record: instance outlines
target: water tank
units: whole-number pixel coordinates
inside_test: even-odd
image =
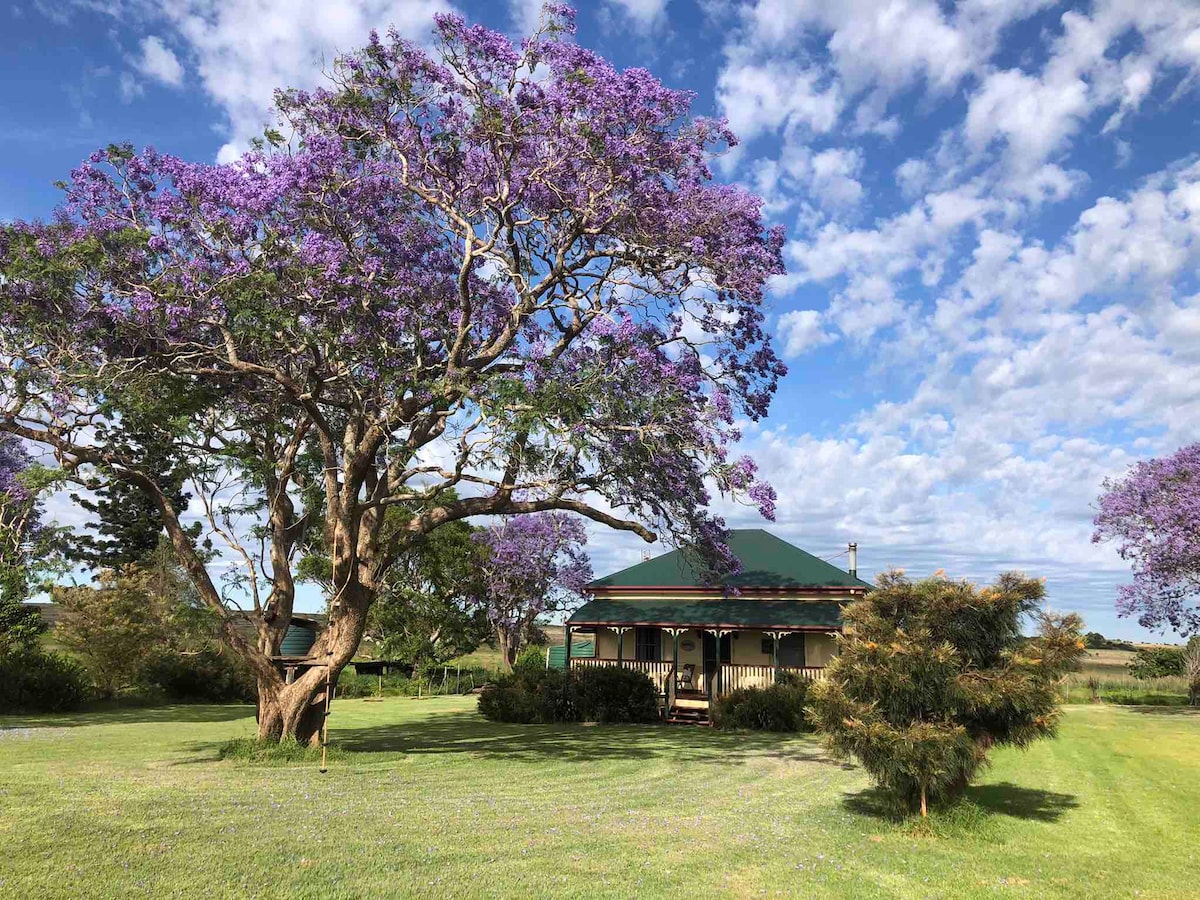
[[[292,619],[292,620],[280,646],[280,655],[286,657],[302,657],[307,656],[316,639],[317,631],[317,625],[306,620]]]

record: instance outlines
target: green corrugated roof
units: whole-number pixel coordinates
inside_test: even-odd
[[[868,583],[761,529],[739,529],[730,531],[727,542],[732,552],[742,562],[742,571],[718,585],[705,584],[693,555],[681,550],[675,550],[591,582],[590,589],[642,587],[674,588],[721,587],[786,589],[791,588],[871,587]]]
[[[570,625],[669,625],[682,627],[727,626],[754,628],[794,628],[817,627],[837,628],[841,626],[840,606],[837,601],[767,600],[735,599],[709,600],[640,600],[594,599],[583,606],[568,619]]]

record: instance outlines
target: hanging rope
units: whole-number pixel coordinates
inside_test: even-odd
[[[331,663],[337,630],[340,628],[340,617],[336,616],[341,600],[341,596],[349,582],[348,578],[331,600],[329,610],[329,637],[326,648],[326,661],[325,665],[326,677],[323,717],[321,729],[321,760],[319,770],[321,774],[326,774],[327,770],[328,726],[332,689],[332,667]],[[333,559],[336,559],[338,534],[334,535]]]
[[[325,774],[327,770],[328,724],[330,712],[330,697],[332,689],[331,682],[331,664],[329,660],[332,656],[332,649],[327,651],[325,695],[322,728],[320,773]]]

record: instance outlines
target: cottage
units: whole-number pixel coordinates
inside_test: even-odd
[[[566,621],[566,665],[574,667],[615,665],[642,670],[661,688],[669,718],[704,720],[712,698],[742,687],[772,685],[782,672],[808,679],[818,678],[836,651],[835,633],[842,631],[840,605],[862,594],[871,586],[856,575],[856,545],[850,545],[849,571],[842,570],[761,529],[732,530],[727,542],[743,569],[721,584],[706,584],[690,555],[677,549],[590,583],[592,598]],[[595,655],[584,659],[571,654],[572,641],[584,638],[593,642]]]

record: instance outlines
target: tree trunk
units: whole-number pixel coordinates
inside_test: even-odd
[[[280,741],[293,738],[299,743],[311,746],[319,746],[325,716],[327,684],[335,686],[340,673],[357,651],[364,629],[370,594],[361,587],[355,591],[345,593],[336,616],[318,638],[309,652],[310,658],[317,661],[325,660],[326,664],[302,670],[291,684],[282,683],[278,676],[271,679],[258,677],[258,739],[264,741]]]
[[[519,634],[515,635],[510,633],[508,629],[497,629],[497,642],[501,655],[503,668],[508,672],[512,672],[515,664],[520,646],[519,641]]]
[[[325,709],[325,680],[324,669],[312,669],[310,673],[319,673],[319,678],[302,677],[291,684],[280,686],[260,684],[257,714],[258,724],[258,740],[276,742],[292,739],[303,745],[316,746],[320,745]]]

